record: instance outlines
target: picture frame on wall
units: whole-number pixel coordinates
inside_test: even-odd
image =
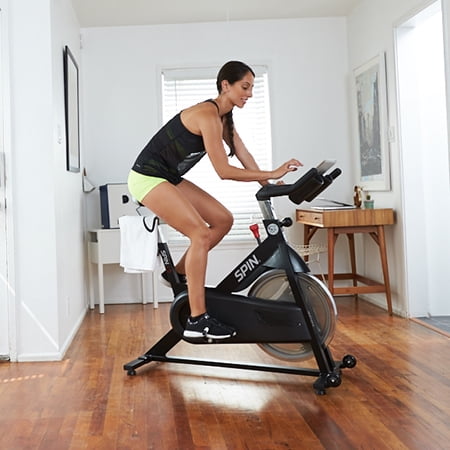
[[[66,151],[66,169],[71,172],[80,172],[80,143],[79,120],[79,72],[78,65],[73,55],[68,46],[65,46],[63,54],[64,66],[64,88],[65,110]]]
[[[390,171],[388,141],[386,74],[385,55],[381,53],[366,63],[354,70],[354,77],[356,92],[358,151],[358,158],[359,183],[365,190],[380,191],[390,190]]]

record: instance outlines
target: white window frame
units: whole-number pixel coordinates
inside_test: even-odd
[[[234,223],[232,228],[224,240],[230,242],[240,242],[254,239],[249,229],[250,224],[261,221],[261,215],[255,194],[261,186],[256,182],[240,182],[229,180],[220,180],[210,162],[206,154],[203,159],[187,173],[184,177],[198,185],[216,198],[228,208],[233,213]],[[253,96],[247,103],[243,109],[235,108],[233,112],[233,118],[237,131],[262,170],[270,170],[272,166],[272,146],[268,70],[267,66],[251,66],[256,75]],[[161,69],[161,97],[162,123],[164,124],[182,109],[210,98],[215,98],[217,94],[215,79],[219,69],[215,67],[173,68]],[[185,240],[186,238],[171,228],[168,234],[169,241]],[[209,80],[211,89],[204,89],[204,83],[194,80]],[[234,156],[229,162],[240,167],[239,161]],[[185,101],[180,101],[180,92]],[[169,100],[169,93],[174,97]]]

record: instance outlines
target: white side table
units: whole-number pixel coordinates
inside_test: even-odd
[[[88,233],[89,286],[90,308],[94,309],[95,305],[93,281],[93,265],[97,264],[98,286],[99,300],[99,313],[104,314],[104,279],[103,264],[120,264],[120,229],[97,229],[88,231]],[[141,276],[142,300],[143,305],[147,303],[147,299],[146,295],[147,291],[146,275],[144,272]],[[152,272],[153,281],[152,285],[152,300],[155,308],[158,307],[156,288],[155,272]]]

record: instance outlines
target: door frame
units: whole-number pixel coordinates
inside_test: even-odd
[[[15,280],[14,241],[12,185],[11,154],[11,124],[9,62],[10,58],[8,34],[8,0],[0,0],[0,98],[0,137],[3,149],[0,149],[0,158],[2,158],[3,173],[1,173],[3,190],[0,194],[1,209],[0,214],[4,215],[3,219],[5,230],[0,235],[0,239],[4,239],[1,245],[5,250],[5,261],[2,268],[1,279],[2,289],[0,294],[1,312],[7,311],[6,317],[0,318],[0,327],[4,329],[2,337],[6,342],[1,351],[0,356],[4,359],[17,360],[16,313]],[[6,348],[9,354],[3,354]]]

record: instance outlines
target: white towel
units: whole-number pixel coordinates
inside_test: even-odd
[[[153,216],[123,216],[119,218],[120,236],[121,240],[120,245],[120,264],[126,273],[141,273],[154,270],[156,264],[158,233],[157,226],[153,226],[156,218]],[[153,230],[151,233],[148,229]]]

